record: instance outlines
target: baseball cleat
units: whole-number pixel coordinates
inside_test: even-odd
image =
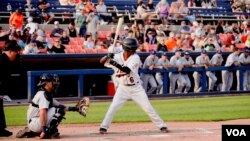
[[[17,132],[19,133],[16,134],[16,138],[22,138],[29,137],[33,135],[33,132],[27,127],[25,127],[25,128]]]
[[[168,133],[170,131],[166,128],[168,127],[163,127],[160,129],[162,133]]]
[[[0,130],[0,137],[8,137],[12,135],[13,133],[7,130],[3,129],[4,130]]]
[[[100,134],[107,134],[107,129],[103,128],[100,128],[99,130]]]

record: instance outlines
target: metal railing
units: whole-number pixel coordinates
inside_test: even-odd
[[[63,76],[68,75],[66,76],[73,75],[77,75],[78,77],[77,82],[78,80],[78,97],[82,97],[84,92],[84,76],[87,75],[109,75],[113,74],[113,70],[111,69],[76,69],[74,70],[51,70],[33,71],[29,71],[27,72],[28,82],[28,100],[32,100],[31,99],[35,94],[35,78],[43,74],[44,73],[49,73],[58,74],[59,76]],[[195,72],[196,71],[201,73],[202,75],[202,92],[205,92],[207,83],[206,71],[220,71],[224,70],[233,71],[237,71],[237,69],[240,73],[240,89],[242,92],[243,88],[243,71],[248,70],[250,70],[250,66],[231,67],[227,67],[221,66],[219,67],[208,67],[208,69],[205,69],[205,67],[200,67],[184,68],[182,71],[185,73],[191,72]],[[140,70],[139,72],[142,73],[152,73],[161,72],[163,75],[163,93],[164,95],[168,95],[168,84],[169,82],[168,77],[169,72],[178,72],[177,68],[171,68],[167,70],[165,69],[155,69],[151,71],[147,69]],[[220,93],[222,92],[217,92]],[[230,92],[225,92],[228,93]]]

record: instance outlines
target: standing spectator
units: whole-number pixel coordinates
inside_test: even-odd
[[[143,87],[148,95],[153,94],[153,91],[154,93],[156,89],[157,91],[157,84],[153,74],[150,74],[142,73],[141,76],[140,76],[143,82]],[[156,55],[156,51],[154,50],[153,49],[150,53],[150,54],[146,59],[143,65],[143,69],[153,70],[155,68],[158,61],[158,57]],[[151,87],[148,91],[148,84],[150,84]]]
[[[241,53],[241,55],[239,57],[239,63],[243,66],[249,66],[250,64],[250,57],[249,55],[250,51],[248,47],[246,47],[243,49],[243,53]],[[249,73],[250,71],[248,70],[244,70],[243,73],[243,90],[246,91],[250,90],[250,73]],[[237,76],[237,91],[240,91],[240,71],[238,70],[236,74]]]
[[[110,23],[112,22],[112,17],[107,11],[106,5],[105,5],[103,0],[98,0],[98,5],[96,6],[96,10],[98,13],[102,21]]]
[[[97,31],[99,23],[99,19],[94,13],[94,11],[90,10],[87,17],[86,22],[87,20],[87,32],[90,33],[91,33],[92,39],[95,40],[97,39]]]
[[[34,40],[31,40],[29,44],[25,46],[23,53],[24,54],[38,54],[39,52],[39,50],[37,46],[36,40],[32,39]]]
[[[10,67],[12,62],[16,60],[20,50],[20,47],[16,45],[18,44],[12,42],[12,43],[7,44],[7,45],[3,54],[0,54],[0,67],[1,65],[0,74],[0,137],[8,137],[12,135],[12,132],[6,130],[6,124],[4,112],[3,103],[3,95],[7,95],[7,86],[10,85]]]
[[[62,45],[60,39],[58,38],[54,40],[54,45],[52,47],[48,46],[48,50],[47,48],[48,53],[65,53],[65,46]]]
[[[223,71],[222,72],[222,87],[221,91],[230,91],[231,88],[233,83],[233,76],[234,78],[233,71],[231,70],[225,70]],[[234,52],[230,54],[227,58],[225,66],[232,68],[236,66],[240,66],[239,57],[240,50],[238,48],[234,48],[233,51]]]
[[[56,21],[54,23],[54,28],[51,33],[50,36],[51,37],[58,37],[58,38],[62,37],[63,31],[65,31],[61,28],[60,27],[59,23],[60,22]]]
[[[80,15],[77,16],[76,20],[76,24],[79,31],[79,36],[81,37],[85,37],[87,29],[86,24],[87,26],[87,22],[86,19],[87,21],[87,16],[85,14],[84,7],[81,7],[80,10]]]
[[[68,29],[69,37],[77,37],[77,32],[75,27],[75,23],[74,22],[70,22],[68,26]]]
[[[60,39],[61,43],[67,45],[69,44],[70,40],[70,39],[66,31],[63,31],[62,37]]]
[[[24,17],[22,13],[22,8],[18,8],[14,13],[12,13],[9,19],[9,25],[11,26],[15,26],[17,30],[18,29],[22,29],[22,28],[24,21]]]
[[[29,34],[33,34],[35,31],[36,33],[36,31],[38,28],[38,24],[33,22],[33,18],[31,17],[30,16],[27,20],[28,22],[25,27],[26,28],[30,27],[28,28],[30,28],[29,33]]]
[[[46,1],[48,0],[38,0],[37,7],[40,13],[39,13],[41,16],[43,21],[41,22],[46,22],[44,23],[48,24],[54,19],[54,15],[53,13],[49,11],[50,7],[50,3],[48,2]]]

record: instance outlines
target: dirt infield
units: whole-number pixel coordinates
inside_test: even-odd
[[[218,122],[167,122],[168,127],[171,131],[168,133],[161,133],[151,122],[143,123],[113,123],[110,128],[108,134],[104,135],[98,134],[99,124],[81,124],[83,125],[75,124],[66,124],[59,126],[59,128],[61,135],[61,140],[70,141],[83,141],[81,140],[88,141],[129,141],[153,141],[151,140],[158,141],[197,141],[221,141],[221,124],[250,124],[250,119],[240,119],[242,120],[237,120]],[[1,141],[18,140],[18,141],[27,140],[34,140],[34,138],[28,139],[15,139],[15,136],[7,138],[0,138]],[[18,130],[24,128],[19,126],[17,127],[9,127],[8,129],[12,131],[16,134]]]

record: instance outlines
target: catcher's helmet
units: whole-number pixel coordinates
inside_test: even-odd
[[[40,78],[39,82],[37,86],[39,87],[43,86],[46,82],[50,82],[54,81],[54,76],[52,74],[48,74],[47,73],[43,74],[40,76]]]
[[[134,38],[127,38],[123,40],[122,44],[123,50],[128,51],[136,51],[136,50],[138,47],[139,46],[136,39]]]

